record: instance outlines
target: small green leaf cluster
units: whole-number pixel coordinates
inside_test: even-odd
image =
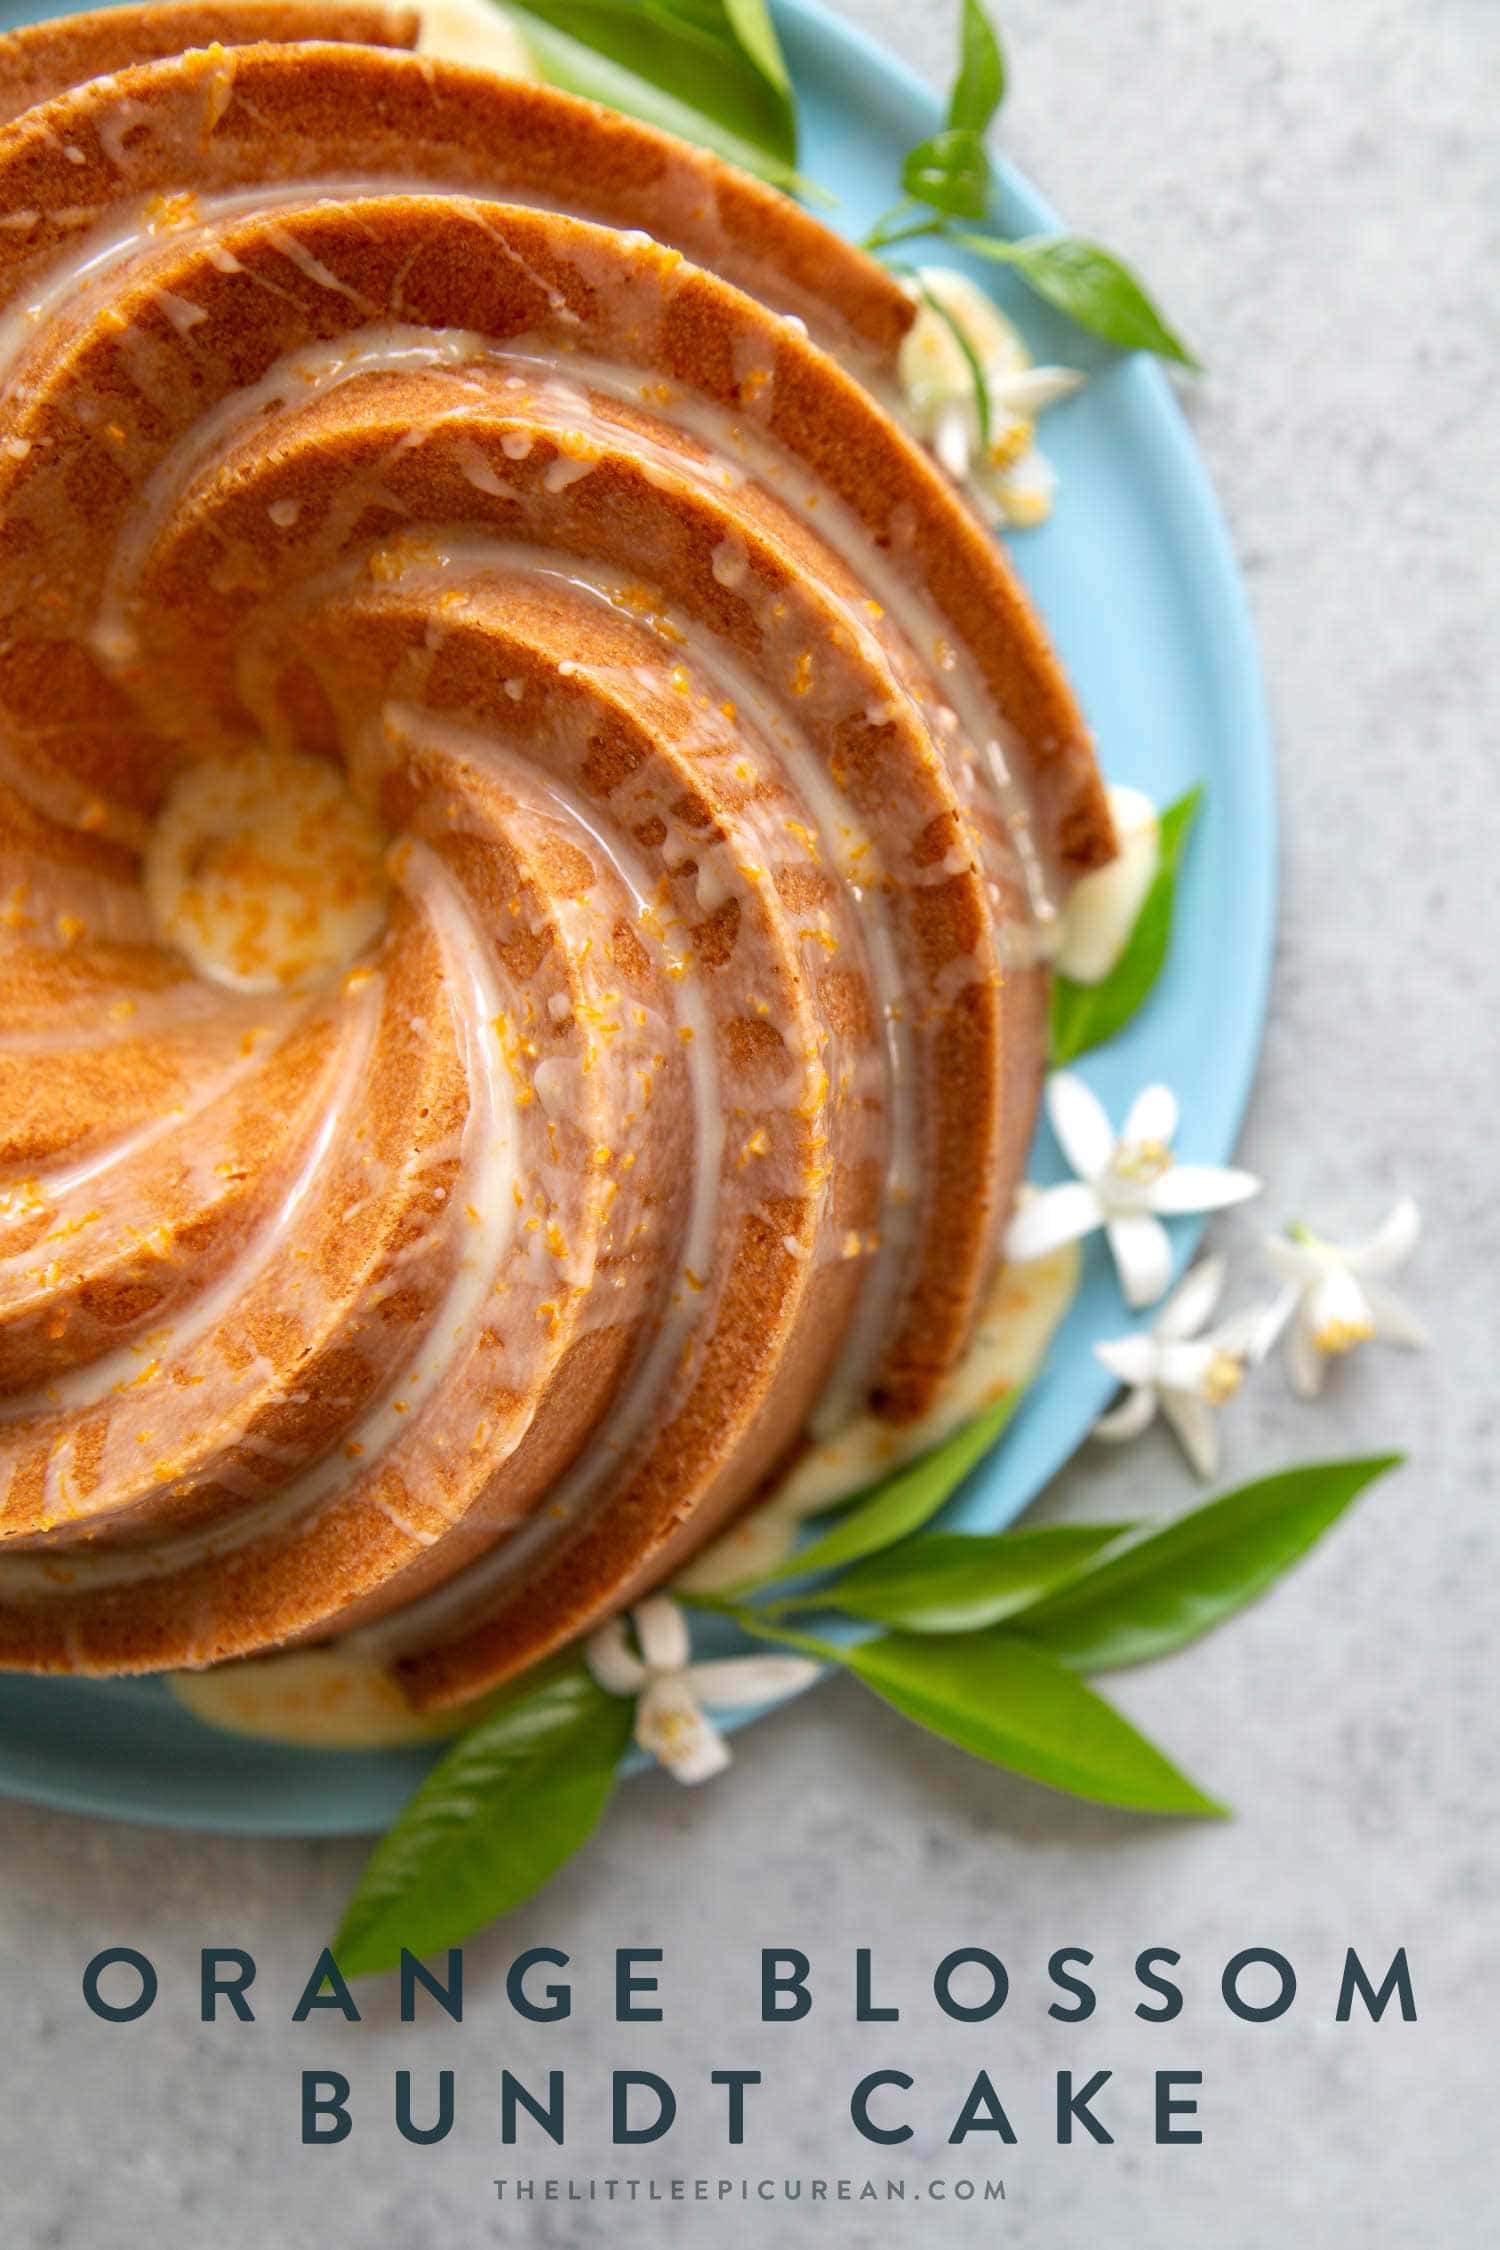
[[[1012,269],[1037,293],[1081,327],[1123,350],[1144,350],[1193,368],[1198,362],[1159,312],[1141,282],[1119,258],[1097,243],[1064,234],[1046,234],[1015,240],[972,229],[990,218],[993,178],[985,137],[1006,92],[1006,68],[999,38],[980,0],[963,0],[960,58],[943,130],[907,151],[900,178],[906,199],[884,215],[866,237],[866,248],[881,250],[926,236],[939,236],[966,250]]]
[[[830,1535],[777,1574],[826,1567],[840,1537],[854,1567],[796,1594],[716,1602],[754,1637],[776,1640],[845,1667],[895,1709],[959,1747],[1038,1782],[1103,1803],[1169,1815],[1222,1812],[1081,1678],[1175,1653],[1246,1606],[1309,1549],[1368,1484],[1400,1461],[1396,1454],[1305,1465],[1244,1485],[1164,1524],[1059,1526],[980,1536],[948,1532],[906,1536],[941,1510],[973,1464],[973,1424],[856,1503]],[[852,1645],[814,1638],[785,1624],[787,1617],[813,1611],[878,1623],[890,1630]]]
[[[960,1749],[1035,1782],[1105,1805],[1165,1815],[1212,1817],[1225,1811],[1089,1685],[1085,1676],[1171,1654],[1245,1607],[1306,1552],[1370,1482],[1400,1460],[1392,1455],[1303,1466],[1244,1486],[1164,1525],[1068,1525],[979,1536],[925,1530],[997,1434],[996,1409],[850,1505],[823,1539],[738,1600],[694,1596],[692,1605],[729,1615],[748,1635],[840,1665],[901,1715]],[[631,1729],[632,1704],[604,1693],[578,1658],[549,1665],[467,1733],[430,1774],[371,1857],[333,1945],[349,1976],[394,1966],[403,1947],[422,1954],[454,1945],[534,1894],[592,1834],[610,1798]],[[811,1636],[785,1621],[801,1611],[878,1623],[887,1630],[850,1643]],[[775,1582],[839,1566],[837,1575],[790,1594],[762,1598]]]
[[[504,0],[518,20],[538,68],[551,83],[703,144],[789,191],[819,192],[799,175],[796,97],[767,0]],[[993,178],[985,137],[1004,99],[1008,76],[1000,39],[981,0],[962,0],[959,60],[943,129],[908,151],[901,170],[906,200],[873,229],[866,247],[877,248],[935,233],[1014,270],[1044,298],[1085,328],[1123,349],[1143,349],[1190,366],[1196,364],[1128,268],[1100,245],[1061,234],[1010,241],[971,229],[989,219]]]
[[[950,95],[945,129],[910,150],[903,163],[902,184],[910,200],[952,217],[979,221],[987,215],[991,185],[991,168],[984,137],[1004,98],[1007,72],[998,36],[979,0],[963,0],[959,67]]]

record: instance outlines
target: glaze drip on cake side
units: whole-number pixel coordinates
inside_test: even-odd
[[[911,310],[896,283],[784,200],[696,151],[569,98],[408,53],[410,17],[306,8],[324,42],[277,46],[288,8],[115,10],[0,47],[0,519],[0,1069],[7,1099],[0,1266],[0,1663],[91,1672],[191,1666],[351,1631],[376,1636],[420,1706],[465,1698],[583,1630],[677,1565],[748,1502],[811,1426],[920,1415],[961,1353],[992,1272],[1034,1113],[1044,1047],[1045,955],[1068,882],[1111,852],[1110,821],[1078,715],[1005,565],[939,472],[877,406]],[[254,788],[302,773],[315,811],[240,840]],[[327,886],[349,913],[304,928],[295,901],[324,801]]]

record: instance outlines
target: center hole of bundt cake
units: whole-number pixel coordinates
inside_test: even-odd
[[[383,930],[388,907],[386,840],[372,814],[353,796],[340,769],[320,758],[265,748],[195,762],[176,774],[156,820],[145,858],[145,890],[161,939],[184,954],[204,978],[245,991],[295,990],[317,984],[346,970]]]

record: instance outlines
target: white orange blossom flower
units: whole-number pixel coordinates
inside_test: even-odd
[[[1384,1286],[1383,1277],[1407,1262],[1419,1238],[1420,1216],[1414,1200],[1402,1198],[1372,1236],[1355,1245],[1339,1246],[1300,1226],[1265,1242],[1266,1259],[1285,1286],[1279,1305],[1280,1323],[1287,1331],[1287,1361],[1293,1387],[1301,1397],[1312,1398],[1320,1392],[1329,1359],[1347,1355],[1369,1340],[1378,1340],[1409,1349],[1424,1349],[1428,1340],[1425,1329],[1403,1303]]]
[[[966,484],[988,519],[1023,528],[1040,524],[1050,513],[1057,480],[1034,440],[1035,419],[1045,408],[1078,390],[1085,377],[1065,367],[1033,366],[1018,332],[977,284],[954,268],[924,267],[911,286],[919,307],[898,354],[897,373],[910,422],[955,481]],[[983,409],[976,390],[975,366],[985,386]]]
[[[1016,1263],[1032,1259],[1104,1227],[1127,1302],[1138,1310],[1158,1301],[1169,1285],[1172,1253],[1162,1217],[1211,1211],[1239,1203],[1259,1192],[1261,1183],[1243,1170],[1177,1162],[1172,1146],[1178,1123],[1177,1101],[1166,1085],[1151,1085],[1135,1098],[1118,1137],[1097,1097],[1075,1073],[1057,1071],[1047,1081],[1046,1104],[1054,1132],[1078,1179],[1042,1191],[1015,1213],[1005,1241],[1005,1256]]]
[[[1217,1413],[1239,1390],[1247,1367],[1260,1362],[1278,1334],[1277,1307],[1262,1307],[1234,1316],[1210,1331],[1205,1327],[1221,1300],[1227,1271],[1225,1258],[1215,1254],[1196,1263],[1165,1301],[1148,1331],[1094,1345],[1095,1355],[1126,1389],[1125,1398],[1096,1422],[1093,1435],[1117,1442],[1142,1434],[1160,1412],[1173,1430],[1197,1473],[1207,1479],[1216,1473],[1219,1455]]]
[[[635,1647],[622,1617],[607,1622],[588,1639],[584,1656],[595,1681],[609,1693],[636,1698],[634,1734],[638,1746],[659,1761],[682,1783],[698,1783],[723,1770],[732,1760],[729,1747],[706,1714],[705,1707],[726,1709],[779,1700],[803,1689],[818,1675],[819,1665],[804,1657],[767,1653],[693,1663],[688,1622],[679,1604],[660,1594],[640,1603],[629,1613]]]

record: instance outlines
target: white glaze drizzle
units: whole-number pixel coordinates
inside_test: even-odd
[[[475,395],[491,396],[497,373],[528,383],[527,419],[566,439],[543,475],[545,491],[559,496],[594,467],[591,444],[620,445],[622,434],[593,408],[588,391],[638,404],[639,372],[576,357],[566,378],[525,350],[466,334],[376,320],[350,337],[292,355],[211,412],[160,462],[114,559],[93,645],[111,663],[134,656],[130,593],[154,539],[188,486],[255,417],[357,376],[416,366],[476,367]],[[703,400],[675,393],[651,410],[708,448],[718,465],[700,465],[647,437],[636,444],[648,473],[722,494],[752,476],[808,522],[880,601],[923,664],[933,663],[957,714],[901,661],[890,633],[852,614],[848,630],[861,655],[934,738],[946,730],[961,770],[974,743],[1030,887],[1033,915],[1044,926],[1053,912],[993,711],[942,651],[935,612],[882,556],[862,523],[763,437]],[[841,1416],[857,1394],[885,1328],[903,1246],[899,1214],[909,1204],[916,1170],[915,1097],[901,976],[879,865],[818,756],[754,679],[692,620],[669,620],[694,670],[726,692],[783,763],[866,920],[863,961],[881,1006],[891,1127],[886,1229],[829,1398]],[[490,1033],[500,1002],[486,947],[457,888],[421,842],[407,840],[404,877],[440,939],[469,1088],[461,1173],[479,1195],[481,1243],[459,1266],[431,1333],[461,1348],[472,1336],[512,1240],[514,1203],[492,1191],[517,1171],[515,1136]],[[609,1441],[581,1456],[550,1492],[548,1510],[465,1573],[394,1621],[402,1645],[460,1611],[507,1572],[558,1518],[573,1514],[631,1450],[701,1314],[677,1289],[616,1404]],[[707,1266],[720,1215],[724,1126],[711,1019],[692,960],[663,946],[687,1046],[696,1151],[682,1262]],[[550,804],[563,829],[583,836],[649,918],[649,878],[574,790],[524,770],[511,746],[466,738],[413,708],[386,713],[397,733],[455,759],[474,758]],[[91,1584],[186,1564],[280,1523],[310,1517],[348,1476],[343,1447],[290,1482],[250,1525],[160,1541],[147,1559],[120,1551],[81,1558]],[[143,240],[139,221],[107,227],[50,275],[41,294],[0,321],[0,361],[23,358],[29,339],[73,296],[101,290]],[[362,1468],[412,1446],[413,1411],[464,1386],[450,1357],[422,1346],[419,1361],[355,1426]],[[514,567],[563,577],[573,591],[616,603],[609,575],[518,560],[493,541],[464,554],[450,544],[442,568]],[[266,234],[305,279],[362,305],[362,299],[289,231],[296,217]],[[204,205],[200,232],[299,192],[283,184]],[[733,893],[710,848],[686,838],[705,912]],[[733,533],[714,552],[713,577],[728,590],[744,588],[749,554]],[[196,1307],[188,1340],[201,1333],[246,1284],[235,1268]],[[468,439],[461,469],[477,491],[498,497],[508,488]],[[163,290],[156,301],[179,336],[199,329],[203,310]],[[538,1100],[566,1103],[568,1078],[548,1059],[532,1075]],[[561,293],[526,268],[560,320],[575,321]],[[978,966],[951,962],[944,991],[956,994]],[[448,406],[402,439],[403,448],[460,407]],[[0,1562],[0,1588],[24,1571],[24,1558]],[[744,372],[768,377],[754,340]],[[797,864],[793,856],[769,850],[768,869]],[[499,253],[525,263],[493,226]],[[397,1522],[418,1545],[434,1534]],[[365,195],[382,184],[362,181],[344,190]],[[805,1245],[789,1235],[787,1253],[805,1258]],[[328,1153],[321,1136],[313,1176]],[[853,858],[839,846],[852,829]],[[388,184],[407,197],[413,182]]]
[[[422,1410],[455,1375],[455,1359],[473,1356],[474,1332],[515,1227],[515,1120],[493,1027],[501,1002],[487,950],[456,887],[426,846],[408,841],[398,880],[428,918],[446,959],[445,987],[461,1046],[470,1101],[462,1134],[462,1197],[451,1201],[478,1216],[415,1359],[343,1436],[339,1446],[232,1525],[154,1541],[149,1549],[129,1548],[69,1556],[67,1568],[93,1584],[116,1583],[184,1567],[209,1556],[232,1553],[244,1540],[307,1517],[348,1482],[351,1447],[364,1468],[377,1465],[399,1439],[410,1444]],[[373,979],[356,998],[356,1028],[341,1050],[340,1082],[345,1094],[323,1105],[319,1133],[287,1196],[252,1251],[195,1304],[190,1324],[176,1340],[179,1347],[204,1333],[243,1293],[254,1272],[276,1255],[323,1166],[341,1123],[343,1107],[368,1058],[380,992]],[[36,1593],[57,1590],[56,1567],[0,1556],[0,1587]],[[61,1383],[47,1388],[64,1406],[79,1403]],[[94,1383],[89,1397],[111,1386]]]

